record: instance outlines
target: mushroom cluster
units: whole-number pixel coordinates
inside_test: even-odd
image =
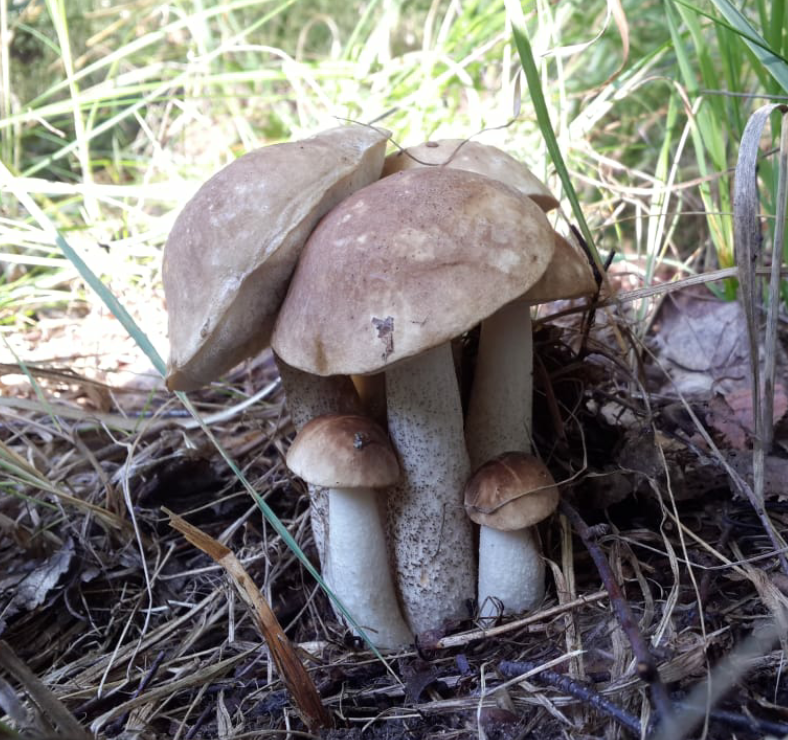
[[[544,214],[558,202],[522,164],[494,147],[458,141],[431,142],[383,159],[387,133],[369,127],[351,126],[331,130],[305,141],[266,148],[240,158],[206,183],[179,216],[164,252],[171,346],[168,387],[185,391],[205,384],[271,341],[298,434],[287,456],[288,467],[309,484],[316,542],[326,580],[352,616],[379,647],[394,648],[412,641],[413,634],[440,627],[445,620],[467,616],[468,604],[478,598],[484,618],[494,613],[533,608],[543,597],[544,569],[532,525],[540,518],[522,513],[521,502],[536,503],[543,519],[555,505],[558,493],[545,468],[531,456],[531,303],[593,292],[594,284],[586,258],[555,232]],[[482,324],[479,356],[468,417],[463,418],[451,341]],[[491,577],[496,561],[508,548],[509,572],[523,575],[506,583]],[[384,420],[385,430],[369,418],[355,388],[373,389],[376,420]],[[491,521],[525,522],[517,535],[496,536]],[[471,521],[481,520],[481,548],[477,558]],[[377,378],[378,383],[353,385],[349,376]]]

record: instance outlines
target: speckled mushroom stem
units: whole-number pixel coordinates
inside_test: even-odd
[[[384,532],[379,511],[376,492],[367,488],[352,489],[334,488],[327,490],[330,536],[327,543],[324,576],[332,590],[377,647],[394,649],[413,643],[413,636],[402,618],[389,565]]]
[[[473,469],[505,452],[516,451],[531,452],[533,372],[532,330],[529,304],[524,301],[514,301],[503,307],[482,323],[476,367],[466,423],[466,440]]]
[[[312,419],[325,414],[361,414],[361,405],[356,391],[350,378],[346,376],[331,376],[323,377],[311,374],[290,366],[274,354],[287,401],[287,407],[297,432]],[[325,489],[309,485],[310,515],[313,537],[318,554],[322,570],[325,566],[329,511],[328,500]]]
[[[362,414],[359,398],[351,379],[347,376],[329,376],[323,377],[302,371],[287,364],[279,357],[275,355],[275,359],[287,400],[287,407],[297,432],[312,419],[325,414]]]
[[[526,301],[516,300],[505,306],[482,323],[477,364],[466,423],[466,439],[473,470],[507,451],[531,452],[532,442],[533,349],[530,307]],[[538,538],[531,527],[513,532],[499,532],[483,525],[480,528],[478,600],[481,619],[489,619],[500,613],[509,614],[532,609],[540,603],[544,595],[545,570]],[[521,591],[519,598],[513,593],[513,587]],[[500,562],[509,563],[501,571]],[[523,577],[530,570],[530,577]]]
[[[462,495],[470,470],[463,432],[461,403],[452,359],[451,346],[447,343],[399,364],[386,372],[387,401],[390,437],[400,457],[403,481],[391,490],[388,500],[388,534],[402,606],[408,624],[417,633],[440,627],[444,619],[462,616],[466,601],[475,593],[475,569],[471,525],[464,512]]]

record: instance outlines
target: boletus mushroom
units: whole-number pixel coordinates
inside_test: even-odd
[[[408,624],[416,633],[439,627],[446,618],[461,616],[475,589],[475,566],[470,526],[462,507],[462,491],[471,471],[463,437],[463,420],[450,342],[536,283],[550,262],[552,249],[532,254],[527,245],[552,240],[552,231],[541,209],[513,188],[473,172],[441,168],[426,168],[397,173],[363,189],[341,203],[322,220],[305,247],[275,328],[272,344],[277,354],[294,367],[321,375],[385,373],[389,432],[401,461],[403,478],[389,496],[388,530],[402,606]]]
[[[532,304],[562,298],[573,298],[593,293],[596,287],[588,259],[570,243],[552,229],[550,237],[543,233],[543,242],[528,243],[527,247],[532,253],[545,248],[552,256],[550,264],[538,283],[482,322],[478,357],[466,426],[466,437],[471,463],[474,469],[488,460],[509,450],[531,451],[532,368],[531,309]],[[445,139],[426,142],[389,155],[384,165],[383,177],[399,171],[428,167],[438,167],[471,171],[505,183],[530,198],[546,213],[560,204],[546,186],[520,161],[496,147],[462,139]]]
[[[328,489],[328,533],[323,571],[327,584],[376,646],[383,648],[397,648],[412,642],[413,638],[401,615],[390,571],[380,510],[376,498],[399,481],[400,471],[396,455],[385,432],[369,418],[353,415],[324,415],[309,421],[296,437],[287,454],[287,466],[314,488]]]
[[[163,278],[168,313],[170,350],[166,381],[170,390],[189,391],[210,383],[243,360],[268,346],[275,319],[304,243],[322,215],[354,191],[378,179],[382,169],[388,132],[366,126],[343,126],[327,130],[305,140],[263,147],[234,160],[203,184],[177,217],[164,249]],[[318,378],[278,363],[291,417],[297,429],[313,417],[328,412],[356,412],[361,408],[349,377]],[[324,550],[319,495],[313,498],[313,528],[318,551]]]
[[[480,526],[478,598],[481,620],[493,619],[497,614],[510,614],[532,609],[540,603],[544,594],[544,565],[534,526],[551,515],[558,505],[559,494],[554,480],[545,465],[534,456],[518,452],[504,454],[483,464],[474,474],[465,488],[465,506],[469,517]]]

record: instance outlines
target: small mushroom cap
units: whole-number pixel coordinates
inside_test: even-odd
[[[167,372],[167,386],[172,390],[191,390],[201,387],[267,346],[278,311],[303,244],[320,218],[350,193],[378,179],[383,163],[388,132],[364,126],[347,126],[334,128],[302,141],[273,145],[248,153],[228,165],[205,182],[180,213],[166,243],[163,260],[163,279],[169,319],[170,355]]]
[[[317,417],[306,424],[296,437],[287,453],[286,460],[289,469],[308,483],[325,488],[384,488],[396,484],[400,476],[399,464],[392,446],[384,430],[372,420],[363,416],[331,414]]]
[[[559,492],[554,480],[545,465],[535,457],[526,453],[510,452],[499,456],[479,467],[467,484],[465,490],[465,508],[470,519],[478,524],[505,531],[522,529],[534,525],[548,517],[558,506]]]
[[[331,211],[313,232],[306,246],[277,321],[272,347],[286,363],[317,375],[371,374],[455,338],[528,290],[540,278],[551,259],[555,247],[552,227],[535,202],[503,183],[469,171],[443,168],[420,168],[397,173],[359,191]]]
[[[403,170],[431,165],[438,165],[471,171],[506,183],[533,199],[545,212],[555,209],[560,204],[546,186],[523,163],[496,147],[462,139],[447,139],[427,142],[393,153],[387,157],[383,171],[383,177]]]
[[[551,263],[538,282],[522,296],[523,300],[534,304],[557,300],[573,299],[594,294],[598,289],[588,257],[555,231],[555,249]]]

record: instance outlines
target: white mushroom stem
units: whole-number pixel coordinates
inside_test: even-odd
[[[297,432],[312,419],[322,415],[334,413],[345,414],[361,414],[361,405],[351,379],[346,376],[332,376],[322,377],[294,368],[275,355],[275,359],[287,400],[287,407]],[[310,517],[313,536],[322,571],[325,567],[325,553],[328,525],[328,500],[324,489],[308,484],[310,507]]]
[[[533,609],[540,604],[544,596],[545,568],[534,527],[511,531],[500,531],[488,526],[480,525],[478,594],[480,618],[484,621],[492,621],[501,614],[517,613]]]
[[[476,367],[466,423],[466,440],[473,469],[505,452],[514,451],[531,452],[531,435],[533,379],[532,327],[529,305],[524,301],[513,301],[482,322]]]
[[[513,451],[530,452],[532,448],[533,345],[530,307],[526,301],[517,300],[502,308],[482,323],[477,362],[466,424],[466,438],[473,469],[504,453]],[[498,610],[491,597],[499,599],[505,615],[533,608],[540,602],[544,594],[545,571],[538,539],[530,528],[513,532],[500,532],[482,525],[480,537],[478,599],[481,618],[497,615]]]
[[[413,636],[402,618],[390,572],[384,534],[377,503],[378,492],[367,488],[350,489],[333,488],[326,490],[329,503],[329,525],[330,537],[327,543],[324,576],[329,586],[370,639],[378,647],[392,649],[413,643]]]
[[[463,434],[462,411],[450,344],[446,343],[399,364],[386,372],[387,402],[390,437],[400,457],[402,480],[390,493],[388,500],[388,536],[402,606],[407,623],[417,633],[440,627],[444,619],[463,616],[466,599],[472,598],[475,588],[475,571],[471,524],[463,509],[463,489],[471,472]]]

